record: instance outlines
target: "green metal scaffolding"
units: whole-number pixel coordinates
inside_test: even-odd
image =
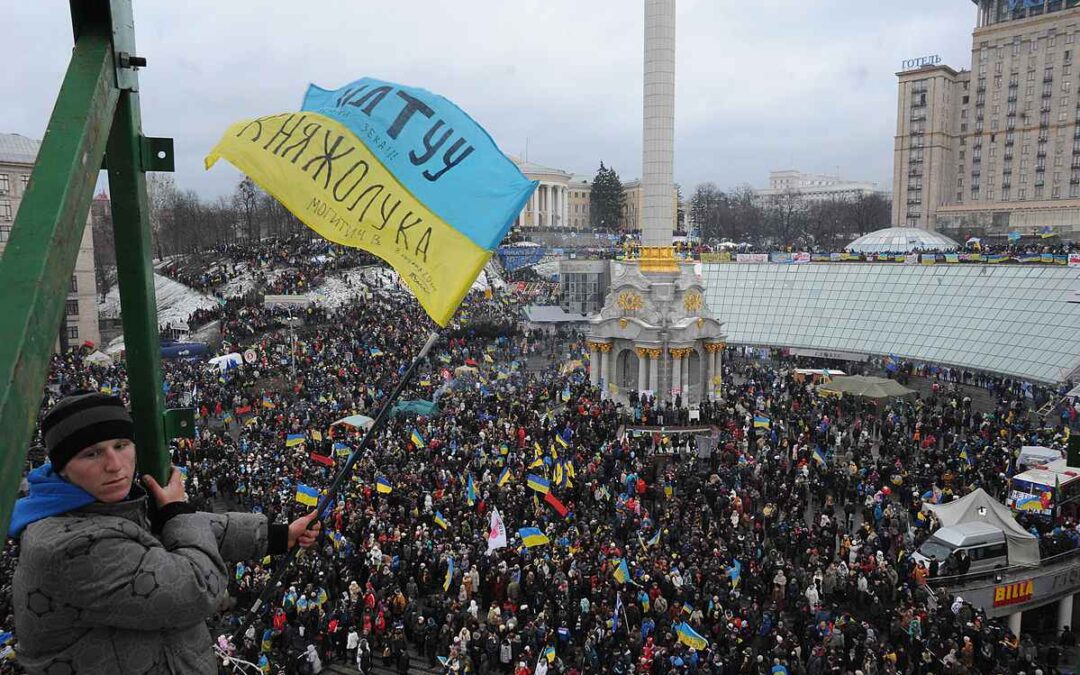
[[[75,46],[5,251],[0,262],[0,401],[0,449],[0,524],[6,530],[24,469],[58,332],[64,316],[65,302],[99,171],[107,167],[111,198],[131,409],[135,422],[138,470],[165,482],[170,466],[168,439],[193,433],[190,411],[166,411],[163,393],[145,171],[173,171],[172,141],[142,136],[137,69],[146,62],[136,55],[131,0],[70,0]]]

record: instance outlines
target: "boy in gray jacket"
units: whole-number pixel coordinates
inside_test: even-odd
[[[286,525],[270,525],[262,514],[233,513],[222,515],[198,512],[188,504],[180,472],[174,467],[165,487],[144,475],[145,491],[135,483],[135,449],[132,419],[119,399],[95,393],[66,397],[46,414],[41,427],[51,461],[29,473],[30,494],[17,502],[8,534],[20,538],[20,555],[13,582],[18,661],[29,673],[218,673],[207,622],[226,598],[230,562],[283,553],[293,546],[310,547],[319,533],[319,525],[306,529],[315,512]]]

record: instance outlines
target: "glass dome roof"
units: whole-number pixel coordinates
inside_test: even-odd
[[[958,249],[960,245],[955,241],[948,237],[935,232],[918,228],[895,227],[880,230],[866,234],[850,243],[846,249],[858,253],[905,253],[915,251],[950,251]]]

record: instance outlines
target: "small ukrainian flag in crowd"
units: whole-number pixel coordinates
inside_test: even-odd
[[[556,652],[553,646],[549,646],[545,647],[542,653],[543,657],[547,660],[549,664],[554,662],[556,656]]]
[[[659,544],[661,533],[658,527],[654,533],[647,542],[647,547],[653,547]]]
[[[304,434],[289,434],[286,438],[286,447],[294,447],[303,444],[306,440]]]
[[[530,548],[550,544],[550,539],[537,528],[533,527],[519,528],[518,533],[526,547]]]
[[[424,438],[416,428],[413,428],[410,433],[410,440],[414,446],[418,449],[422,449],[427,447],[426,441]]]
[[[620,558],[615,564],[615,568],[613,574],[614,578],[620,583],[628,583],[630,580],[630,573],[625,559]]]
[[[511,477],[509,466],[503,468],[497,480],[497,485],[501,487],[508,483]]]
[[[376,486],[377,492],[384,494],[388,494],[392,492],[393,488],[389,480],[384,476],[381,475],[377,477]]]
[[[448,523],[445,518],[440,511],[436,511],[434,515],[434,523],[444,530],[448,530]]]
[[[447,565],[447,570],[443,586],[444,592],[449,590],[454,576],[455,571],[454,562],[452,558],[448,558]]]
[[[468,505],[471,506],[475,504],[477,500],[477,495],[473,479],[470,473],[467,480],[466,497]]]
[[[820,447],[816,447],[813,452],[813,458],[823,467],[827,465],[827,461],[826,457],[824,453]]]
[[[296,501],[307,506],[313,506],[317,505],[319,498],[319,492],[315,488],[302,484],[298,484],[296,495]]]
[[[349,446],[344,443],[340,442],[336,442],[333,444],[333,448],[338,457],[346,457],[351,453]]]
[[[701,651],[708,647],[708,641],[685,622],[685,621],[675,626],[679,641],[691,648]]]
[[[535,491],[546,494],[550,491],[550,482],[546,479],[535,474],[529,473],[531,474],[527,474],[527,486]]]
[[[771,425],[771,420],[768,416],[757,414],[755,414],[753,424],[755,428],[769,428]]]

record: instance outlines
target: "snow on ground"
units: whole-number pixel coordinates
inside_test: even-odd
[[[155,274],[154,279],[158,313],[158,324],[161,328],[168,324],[175,325],[185,323],[193,312],[198,309],[210,309],[219,305],[217,300],[163,276]],[[114,287],[107,295],[104,301],[99,304],[99,314],[107,318],[118,318],[122,314],[118,287]]]
[[[392,269],[371,265],[351,269],[329,275],[323,283],[308,293],[308,297],[326,307],[333,308],[343,306],[353,297],[379,289],[392,289],[398,287],[398,276]]]

